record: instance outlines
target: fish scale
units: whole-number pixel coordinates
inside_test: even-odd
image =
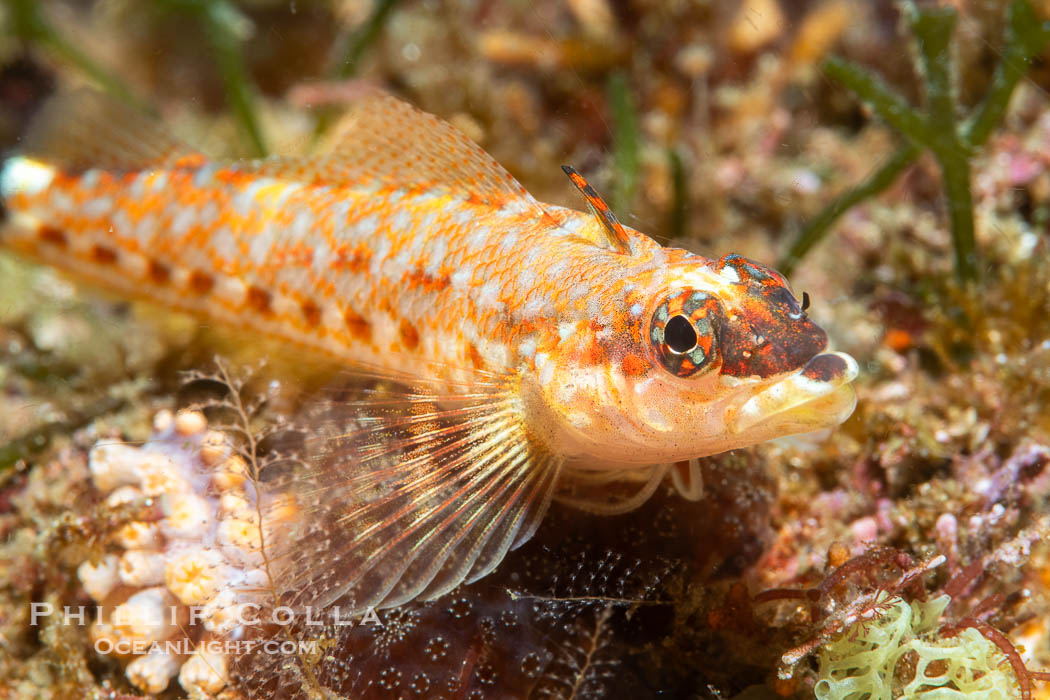
[[[536,277],[532,289],[518,289],[512,274],[542,232],[529,232],[542,225],[527,214],[426,194],[413,195],[397,191],[360,192],[351,187],[320,187],[268,180],[260,187],[252,183],[261,177],[232,169],[207,171],[202,179],[201,168],[168,172],[159,191],[150,183],[159,179],[150,171],[120,175],[90,170],[78,178],[57,174],[48,189],[36,195],[16,195],[9,202],[24,218],[65,234],[67,245],[56,251],[37,235],[7,242],[45,261],[53,255],[76,257],[81,275],[102,280],[119,271],[141,296],[177,305],[195,313],[220,316],[326,352],[342,359],[384,365],[394,353],[411,352],[395,331],[401,320],[413,325],[421,338],[443,336],[428,352],[428,358],[453,365],[466,356],[465,342],[480,342],[486,370],[504,370],[518,359],[510,349],[520,340],[520,325],[500,321],[522,317],[520,299],[542,295],[546,308],[565,308],[552,281]],[[342,328],[347,312],[364,319],[370,327],[368,343]],[[159,281],[149,275],[143,260],[170,268],[170,280]],[[212,279],[212,292],[202,295],[188,283],[194,274]],[[301,311],[304,304],[319,307],[322,324]],[[455,309],[455,317],[432,314],[432,309]],[[492,248],[501,252],[494,260],[480,251]],[[558,212],[564,218],[584,215],[566,210]],[[436,248],[448,251],[440,258],[430,255]],[[112,250],[116,256],[98,256],[98,250]],[[246,189],[254,195],[248,203],[242,202]],[[251,298],[249,290],[268,299]],[[456,216],[466,208],[471,216]],[[396,296],[398,303],[381,303]]]
[[[392,380],[390,392],[334,406],[318,415],[352,416],[353,429],[311,431],[302,471],[266,482],[302,515],[273,544],[272,560],[289,599],[302,604],[396,605],[417,597],[431,599],[493,570],[508,550],[531,537],[552,497],[598,513],[622,512],[644,502],[674,463],[673,482],[688,499],[702,496],[697,458],[777,437],[838,424],[853,410],[856,361],[841,353],[824,353],[828,341],[774,270],[732,254],[716,260],[662,245],[622,224],[582,176],[566,165],[565,172],[585,198],[590,214],[538,202],[498,164],[451,126],[381,92],[368,94],[349,110],[326,147],[314,155],[220,164],[167,137],[156,125],[89,91],[56,97],[29,136],[25,154],[7,160],[0,175],[0,194],[10,219],[0,243],[104,288],[160,303],[334,357],[345,365]]]

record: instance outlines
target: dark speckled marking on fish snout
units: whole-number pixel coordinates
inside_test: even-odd
[[[822,354],[812,359],[801,372],[803,377],[814,380],[824,382],[830,382],[845,375],[848,369],[847,364],[840,356],[831,354]]]

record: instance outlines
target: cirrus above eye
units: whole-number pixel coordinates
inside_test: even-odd
[[[684,290],[668,297],[655,309],[650,326],[650,344],[661,364],[670,372],[680,377],[687,377],[717,364],[719,358],[718,333],[723,313],[720,304],[716,298],[706,293],[692,290]]]

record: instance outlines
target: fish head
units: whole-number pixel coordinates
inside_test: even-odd
[[[578,462],[652,464],[702,457],[788,435],[803,433],[838,425],[852,413],[857,399],[851,383],[858,373],[857,361],[845,353],[827,352],[827,333],[812,321],[779,272],[735,254],[712,261],[677,250],[682,255],[635,278],[621,290],[607,291],[601,314],[591,323],[589,333],[577,334],[553,353],[544,398],[555,438]]]

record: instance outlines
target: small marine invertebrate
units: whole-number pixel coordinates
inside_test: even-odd
[[[817,634],[802,645],[783,654],[779,674],[781,678],[789,678],[794,665],[832,638],[856,624],[863,624],[879,616],[886,607],[886,599],[882,594],[888,592],[895,593],[908,589],[918,598],[924,597],[921,577],[943,562],[943,556],[917,565],[906,553],[887,547],[875,547],[854,558],[846,558],[846,550],[834,549],[829,556],[839,565],[815,587],[807,590],[777,589],[762,592],[754,597],[754,602],[758,604],[779,600],[797,600],[808,604],[809,619],[817,626]]]
[[[587,625],[585,620],[578,621],[571,637],[562,644],[558,654],[545,675],[544,680],[537,689],[536,697],[560,698],[564,700],[605,697],[609,691],[608,682],[610,678],[609,667],[616,666],[617,660],[603,658],[604,648],[608,642],[606,628],[614,609],[611,604],[607,604],[594,615],[593,625]]]
[[[961,279],[974,279],[977,270],[969,160],[974,150],[985,143],[1004,115],[1014,89],[1025,73],[1029,62],[1050,43],[1050,22],[1039,21],[1027,0],[1013,0],[1008,7],[1003,55],[983,103],[961,124],[957,123],[958,106],[956,102],[950,43],[956,20],[956,11],[949,7],[916,7],[911,1],[902,4],[919,47],[917,73],[923,76],[927,102],[927,113],[921,113],[877,78],[861,68],[841,59],[832,58],[825,65],[825,72],[870,104],[877,114],[906,138],[907,143],[899,149],[863,183],[835,199],[809,223],[794,242],[780,266],[789,273],[807,251],[825,235],[836,220],[848,209],[884,190],[926,149],[932,153],[940,166],[955,252],[955,271]]]
[[[112,550],[97,561],[84,561],[76,571],[84,590],[101,605],[102,614],[90,630],[96,651],[127,658],[126,675],[131,682],[146,692],[161,692],[176,675],[184,689],[198,688],[214,694],[226,684],[226,659],[206,643],[236,631],[245,622],[248,608],[258,603],[268,580],[261,566],[262,536],[255,490],[245,487],[246,465],[223,432],[207,429],[207,421],[200,411],[188,410],[173,414],[165,411],[156,415],[152,438],[142,447],[103,441],[92,449],[88,462],[94,487],[105,493],[108,508],[145,504],[153,519],[128,521],[111,534]]]

